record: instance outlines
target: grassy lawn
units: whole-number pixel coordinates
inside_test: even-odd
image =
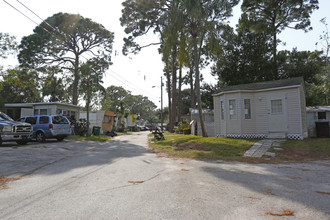
[[[302,141],[287,140],[282,143],[280,147],[272,147],[268,152],[276,152],[276,158],[269,158],[265,156],[261,158],[249,158],[243,157],[243,154],[258,140],[248,139],[216,138],[212,137],[205,138],[197,136],[185,135],[176,135],[171,134],[165,135],[166,141],[150,141],[150,148],[156,152],[164,153],[170,157],[217,160],[238,161],[242,161],[256,163],[302,162],[312,160],[330,160],[330,138],[310,139],[306,139]],[[277,150],[273,148],[280,148],[283,150]]]
[[[221,138],[210,137],[204,138],[199,136],[185,135],[176,135],[172,134],[168,135],[165,135],[166,140],[157,142],[151,141],[150,144],[151,149],[157,152],[161,152],[165,153],[170,156],[175,157],[185,158],[202,159],[209,159],[214,160],[218,159],[225,160],[247,160],[242,157],[245,151],[249,149],[254,144],[256,140]]]
[[[275,160],[294,162],[299,162],[309,160],[330,160],[330,138],[309,138],[302,141],[288,140],[282,143],[280,147],[283,150],[276,150],[277,147],[272,147],[268,152],[275,152],[276,154]]]
[[[77,135],[75,136],[71,135],[73,136],[69,136],[68,139],[78,141],[95,141],[104,142],[110,139],[112,138],[108,136],[96,136],[92,135],[88,137],[84,136],[77,136]]]

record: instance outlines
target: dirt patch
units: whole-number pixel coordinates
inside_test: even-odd
[[[181,171],[182,171],[186,172],[190,170],[186,169],[181,169]]]
[[[320,160],[327,159],[330,157],[326,154],[321,152],[305,149],[298,150],[296,149],[285,149],[282,151],[280,151],[276,153],[277,155],[277,157],[287,160],[292,161],[297,161],[316,160],[314,159]]]
[[[8,189],[7,183],[8,184],[10,182],[15,181],[21,179],[19,178],[12,178],[4,176],[0,176],[0,190],[7,189]]]
[[[289,210],[283,210],[282,213],[279,213],[267,212],[266,215],[279,216],[292,216],[293,215],[293,211]]]
[[[199,142],[186,142],[181,144],[180,144],[177,146],[179,149],[186,150],[205,151],[211,151],[210,147],[204,145],[203,143]]]

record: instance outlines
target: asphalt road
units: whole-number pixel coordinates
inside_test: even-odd
[[[20,177],[19,180],[8,183],[7,187],[0,190],[0,219],[138,219],[315,219],[330,219],[330,162],[322,161],[299,164],[253,164],[218,161],[201,161],[165,158],[147,150],[147,132],[141,132],[130,135],[120,136],[106,143],[69,141],[61,142],[33,143],[24,148],[7,145],[0,147],[0,176]],[[281,214],[285,210],[293,211],[293,216],[278,217],[269,214]]]

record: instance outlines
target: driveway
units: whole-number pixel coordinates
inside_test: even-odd
[[[117,137],[110,141],[104,143],[67,141],[63,142],[48,142],[43,144],[33,143],[23,148],[14,148],[9,145],[0,148],[0,176],[7,176],[21,178],[7,184],[7,187],[0,190],[0,219],[330,219],[330,163],[326,161],[321,161],[297,164],[251,164],[234,162],[214,161],[202,161],[166,158],[147,150],[147,132],[141,132]],[[278,217],[270,214],[281,214],[285,210],[293,211],[293,216]]]

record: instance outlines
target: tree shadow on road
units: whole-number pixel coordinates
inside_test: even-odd
[[[129,158],[141,156],[149,152],[144,145],[134,143],[134,136],[130,135],[129,138],[114,138],[113,140],[104,142],[82,141],[67,141],[59,142],[51,140],[43,143],[33,142],[23,146],[15,145],[7,143],[0,148],[0,176],[23,176],[36,173],[43,175],[51,175],[66,172],[75,168],[92,166],[110,164],[120,158]],[[47,167],[60,163],[73,158],[77,158],[72,162],[68,163],[55,169],[44,169]]]
[[[263,196],[271,197],[275,199],[279,198],[286,199],[314,208],[330,215],[329,205],[330,203],[330,196],[326,193],[330,191],[329,184],[330,180],[329,169],[329,164],[282,164],[278,165],[262,164],[257,164],[229,163],[219,166],[211,166],[203,167],[202,170],[220,179],[234,183],[232,187],[243,187],[253,191],[256,195],[250,195],[251,198]]]

